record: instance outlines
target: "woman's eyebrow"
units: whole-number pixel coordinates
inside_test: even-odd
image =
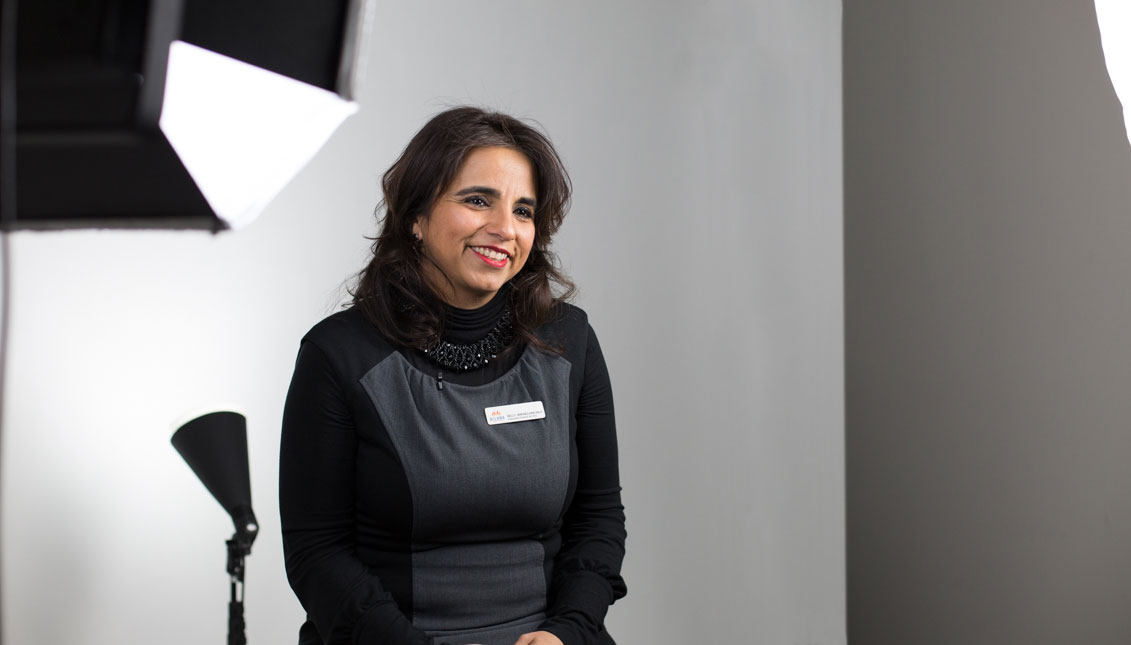
[[[460,190],[455,193],[455,196],[463,196],[471,194],[483,194],[495,198],[499,198],[502,194],[496,189],[483,186],[471,186]]]
[[[455,197],[459,197],[471,194],[482,194],[497,199],[501,196],[500,191],[494,188],[483,186],[471,186],[459,190],[455,193]],[[532,207],[536,207],[536,200],[529,197],[522,197],[516,200],[516,203],[526,205]]]

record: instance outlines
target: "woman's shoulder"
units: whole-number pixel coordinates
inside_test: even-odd
[[[350,306],[327,316],[312,326],[302,339],[316,341],[335,338],[343,334],[352,334],[360,331],[362,322],[368,324],[362,312],[356,306]]]
[[[558,350],[566,358],[574,363],[583,361],[587,353],[590,340],[593,336],[587,312],[578,306],[568,303],[557,303],[546,320],[536,331],[539,338]]]
[[[302,341],[315,344],[325,353],[330,354],[352,353],[364,350],[385,354],[392,349],[390,345],[366,317],[361,309],[355,306],[351,306],[332,314],[317,323],[303,336]]]
[[[581,308],[568,302],[559,302],[554,305],[546,319],[538,329],[539,336],[545,336],[574,335],[580,332],[586,332],[588,328],[588,314]]]

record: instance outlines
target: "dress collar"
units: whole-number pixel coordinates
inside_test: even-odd
[[[445,305],[445,316],[443,338],[453,343],[470,343],[484,338],[495,326],[501,318],[507,306],[509,288],[509,284],[498,291],[490,301],[481,307],[474,309],[462,309]]]

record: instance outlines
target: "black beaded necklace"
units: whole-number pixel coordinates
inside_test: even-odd
[[[458,372],[465,372],[482,367],[498,356],[514,339],[512,314],[508,305],[496,324],[486,336],[475,342],[464,344],[454,343],[441,339],[434,344],[421,350],[431,361],[441,367]]]

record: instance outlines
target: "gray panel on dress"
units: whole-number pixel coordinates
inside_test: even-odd
[[[404,466],[412,496],[413,520],[413,623],[425,630],[463,630],[493,627],[526,619],[546,609],[545,554],[538,537],[553,527],[564,503],[569,475],[569,361],[528,347],[513,369],[488,385],[470,386],[448,383],[440,391],[434,374],[425,374],[411,365],[400,353],[394,352],[364,375],[360,382],[372,400]],[[491,426],[486,423],[486,408],[541,400],[546,418]]]
[[[428,635],[432,637],[434,643],[445,643],[451,645],[513,645],[522,634],[536,631],[547,616],[541,613],[532,617],[485,629],[458,632],[440,631],[429,631]]]
[[[414,580],[413,623],[433,636],[445,636],[441,640],[451,643],[465,642],[486,644],[503,635],[511,639],[504,645],[512,645],[522,633],[532,631],[543,620],[546,607],[546,591],[543,564],[545,553],[540,543],[533,540],[520,540],[506,543],[486,543],[452,546],[413,553]],[[505,623],[523,622],[524,631],[515,631]]]

